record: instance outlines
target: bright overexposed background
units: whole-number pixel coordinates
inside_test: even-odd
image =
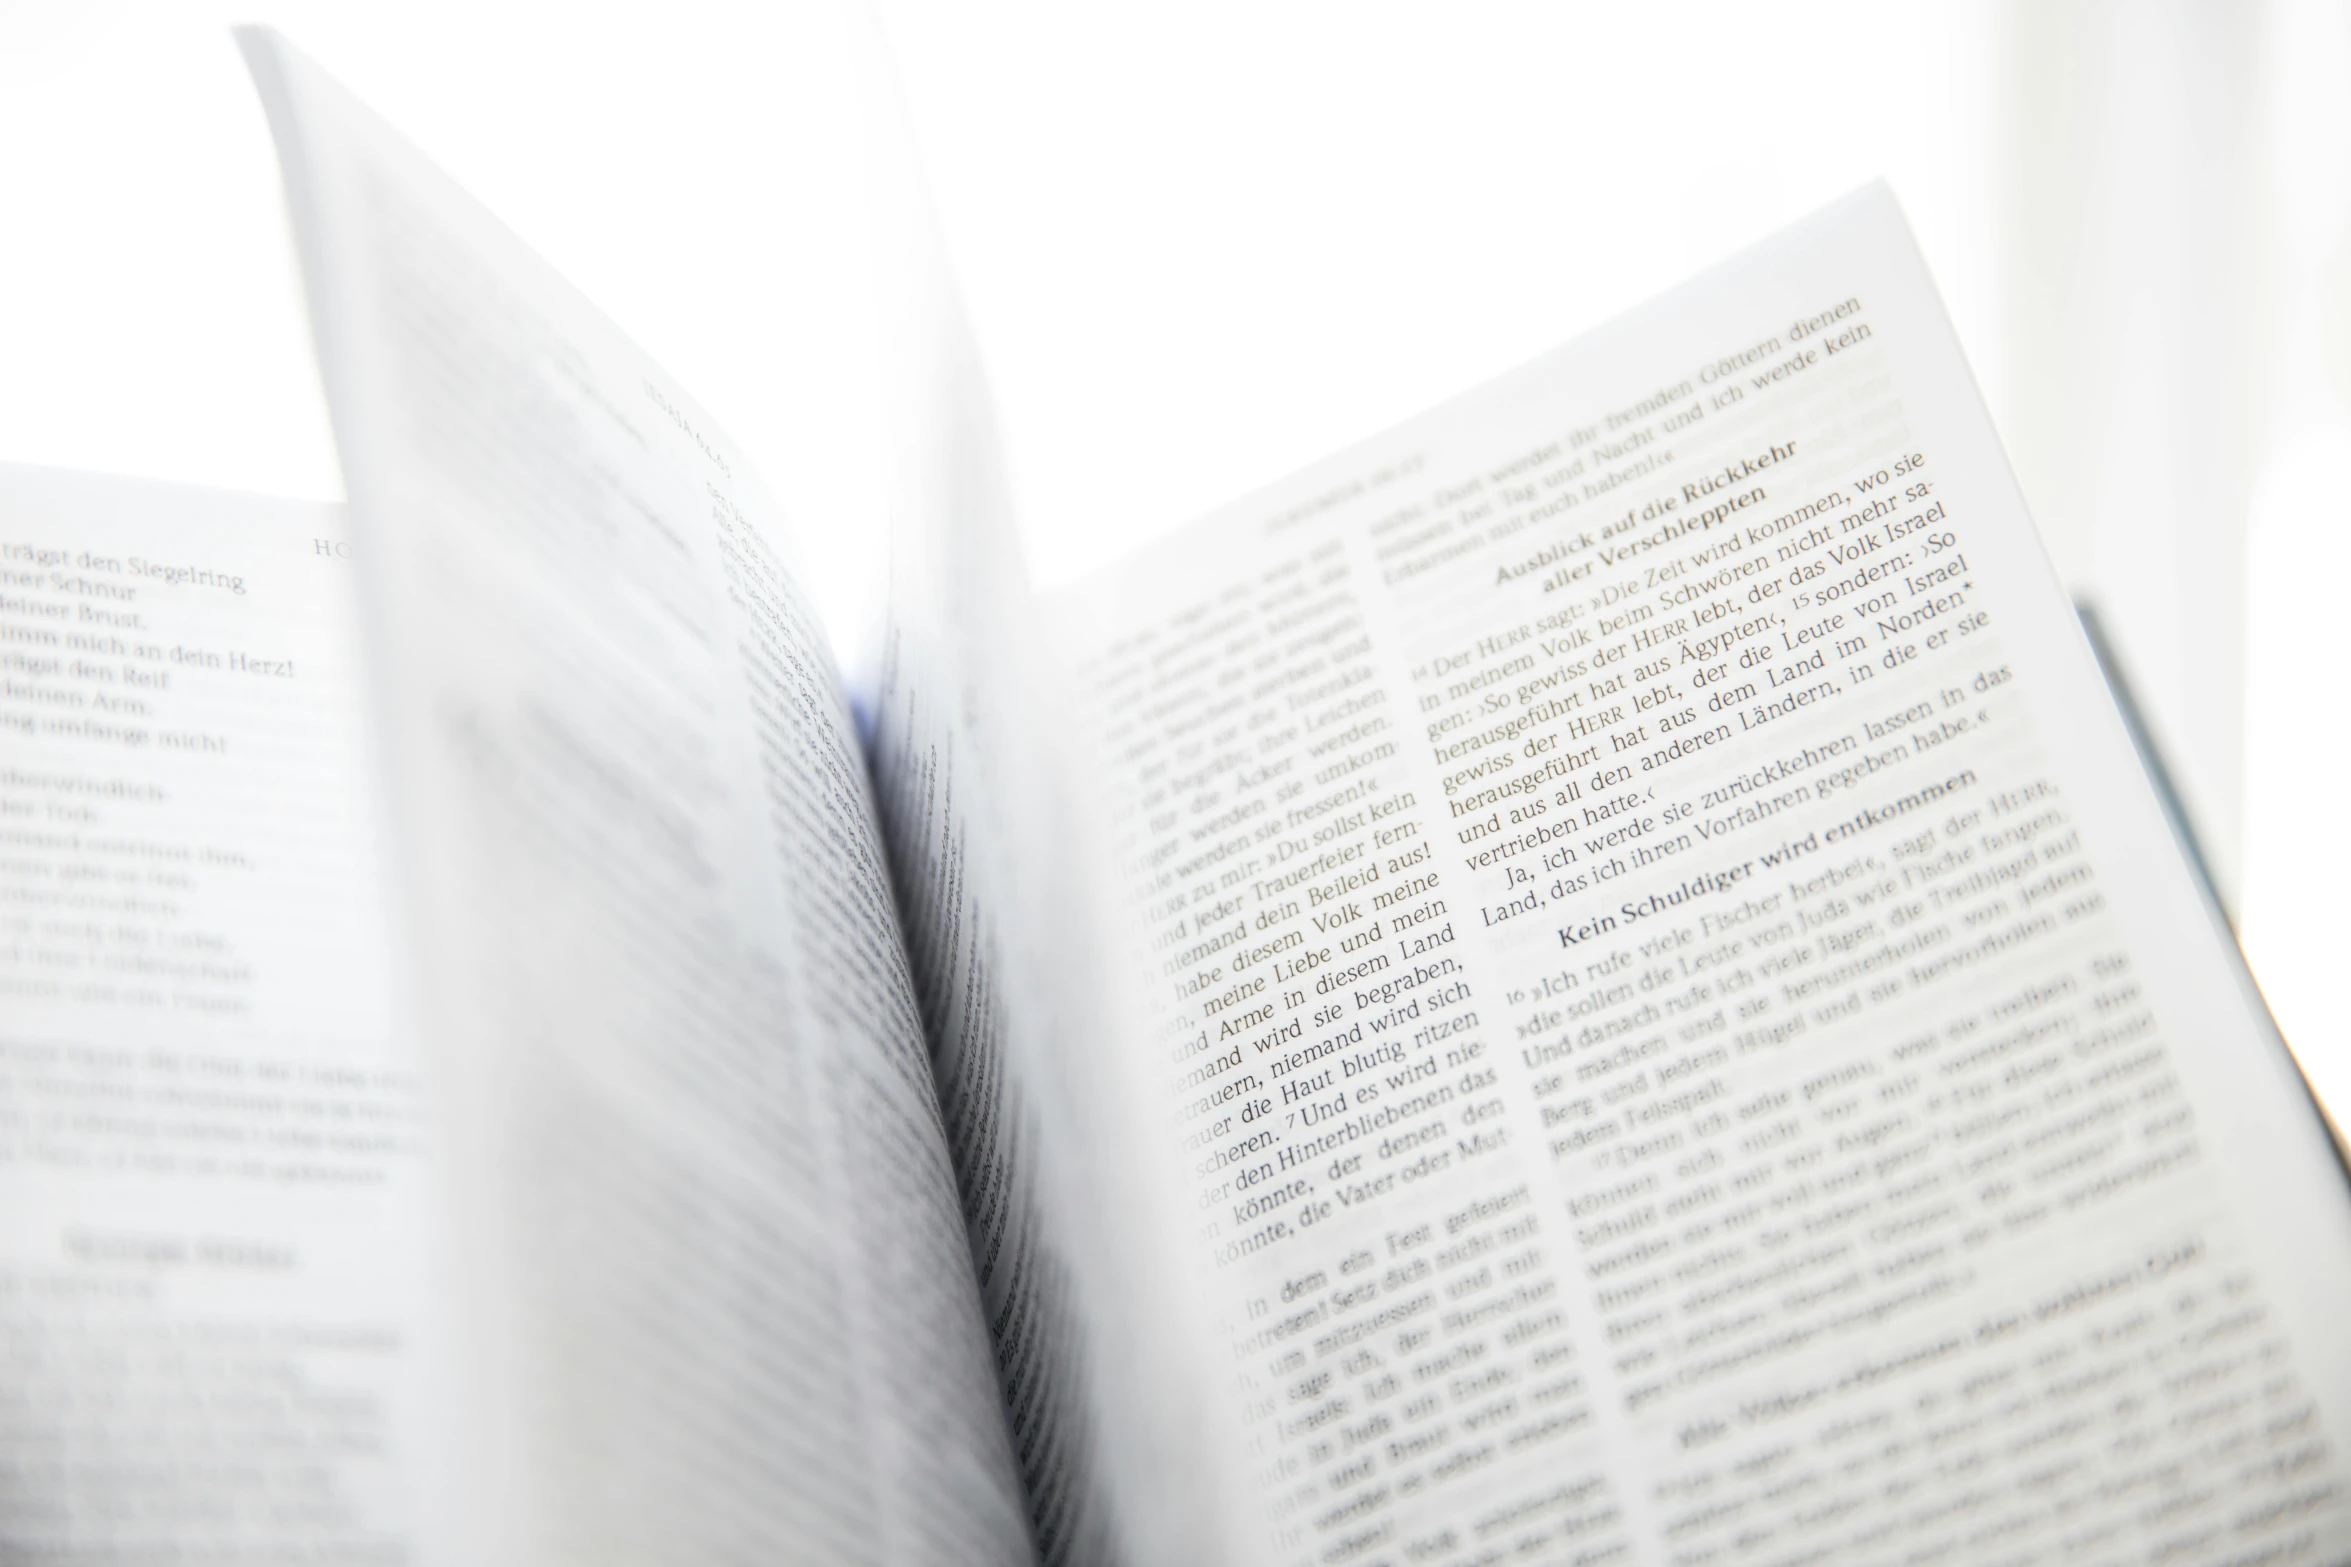
[[[340,494],[266,129],[225,27],[269,20],[418,141],[695,391],[786,498],[819,596],[851,647],[876,595],[881,397],[868,120],[875,41],[883,38],[994,388],[1033,569],[1054,582],[1555,344],[1869,178],[1891,182],[1934,269],[2060,572],[2101,611],[2281,1022],[2332,1099],[2351,1105],[2351,1016],[2333,995],[2351,831],[2337,810],[2351,504],[2351,17],[2343,0],[1670,5],[880,0],[875,13],[839,3],[432,1],[369,7],[288,0],[0,0],[0,458],[307,496]]]

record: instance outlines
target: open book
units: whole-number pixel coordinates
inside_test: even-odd
[[[1891,198],[1869,190],[1590,336],[1040,602],[1024,585],[977,376],[945,285],[916,267],[891,623],[871,677],[846,690],[795,576],[795,530],[697,404],[481,209],[278,39],[245,38],[279,143],[350,500],[348,512],[33,472],[0,476],[0,1323],[0,1555],[11,1561],[2335,1562],[2351,1543],[2351,1184],[2132,752]]]

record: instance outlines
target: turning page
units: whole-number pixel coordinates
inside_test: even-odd
[[[1598,334],[1269,491],[1062,596],[1057,621],[1126,824],[1120,853],[1160,1023],[1153,1064],[1198,1222],[1187,1253],[1215,1283],[1271,1560],[1353,1562],[2011,1559],[2334,1560],[2351,1531],[2351,1196],[2303,1088],[2166,827],[2032,528],[1903,221],[1883,189],[1866,192]]]
[[[426,1271],[419,1103],[412,1062],[389,1035],[380,840],[359,680],[354,557],[341,509],[39,470],[0,469],[0,1067],[0,1331],[9,1346],[8,1396],[0,1401],[0,1559],[394,1560],[414,1551],[413,1463],[428,1441],[416,1392]]]
[[[1204,1313],[1157,1238],[1184,1222],[1176,1185],[1129,1151],[1160,1122],[1153,1087],[1138,1076],[1119,988],[1108,980],[1104,890],[1092,873],[1108,830],[1069,764],[1068,731],[1008,507],[988,393],[896,124],[878,126],[888,187],[904,220],[884,254],[898,267],[891,363],[899,393],[889,619],[863,703],[877,796],[1014,1445],[1043,1563],[1191,1563],[1229,1559],[1230,1442],[1195,1379]]]
[[[866,780],[823,637],[794,581],[788,529],[736,450],[686,395],[515,238],[272,34],[243,35],[281,148],[361,554],[392,786],[405,957],[397,1034],[419,1042],[443,1181],[452,1299],[445,1456],[431,1559],[509,1563],[562,1560],[1028,1561],[1033,1552]]]

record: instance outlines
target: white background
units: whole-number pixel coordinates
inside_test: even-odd
[[[2351,1103],[2351,1018],[2333,982],[2350,924],[2335,890],[2351,876],[2339,795],[2351,372],[2351,32],[2341,0],[2123,5],[1383,5],[882,0],[879,19],[842,4],[270,3],[0,0],[0,458],[327,499],[341,493],[265,126],[225,27],[268,19],[420,143],[699,395],[801,517],[809,573],[850,650],[876,596],[877,336],[866,124],[874,33],[886,34],[946,240],[993,378],[1032,567],[1051,583],[1533,355],[1868,179],[1886,177],[1906,207],[2067,580],[2101,603],[2205,835],[2285,1028],[2338,1103]]]

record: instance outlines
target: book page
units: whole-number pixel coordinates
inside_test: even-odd
[[[1106,832],[1069,763],[1066,726],[1011,520],[987,390],[896,123],[883,117],[878,176],[902,201],[887,245],[899,330],[887,353],[899,395],[888,624],[860,694],[880,809],[987,1318],[1040,1556],[1046,1563],[1191,1563],[1229,1559],[1233,1491],[1212,1403],[1187,1376],[1208,1348],[1197,1332],[1207,1315],[1154,1239],[1183,1222],[1176,1185],[1126,1153],[1158,1120],[1150,1087],[1130,1071],[1140,1052],[1125,1047],[1093,865]]]
[[[341,509],[58,472],[0,468],[0,1139],[0,1333],[9,1345],[8,1397],[0,1402],[0,1559],[394,1560],[415,1548],[412,1465],[428,1439],[417,1391],[425,1279],[420,1103],[412,1063],[390,1036],[382,862],[359,678],[354,555]]]
[[[395,1025],[419,1046],[443,1159],[453,1276],[452,1421],[433,1560],[624,1560],[1029,1561],[1032,1548],[863,766],[822,635],[793,579],[790,530],[737,451],[688,397],[516,240],[373,117],[271,34],[244,34],[281,149],[360,546],[391,769],[408,1000]]]
[[[1269,491],[1064,595],[1056,608],[1127,827],[1120,853],[1161,1019],[1154,1061],[1198,1217],[1190,1255],[1219,1285],[1272,1561],[2335,1560],[2351,1530],[2351,1194],[2295,1073],[2170,836],[2033,531],[1904,224],[1883,189],[1866,192],[1599,333]]]

